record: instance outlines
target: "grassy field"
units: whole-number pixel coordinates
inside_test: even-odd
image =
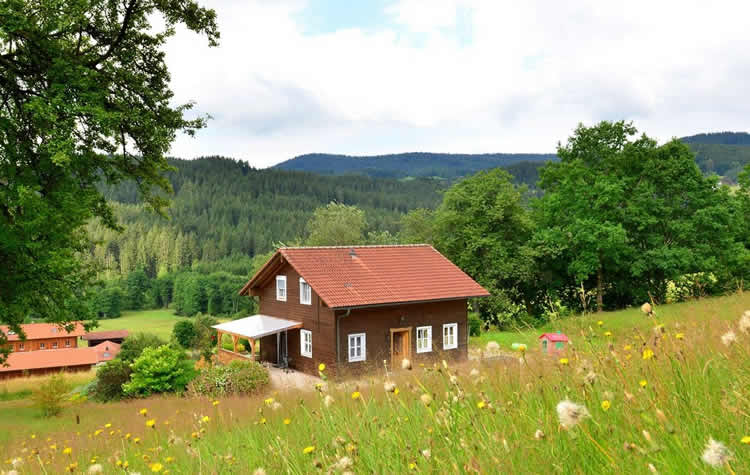
[[[23,473],[85,472],[90,465],[101,464],[105,473],[116,473],[127,462],[128,470],[140,472],[203,473],[252,473],[260,467],[267,473],[473,473],[750,473],[750,329],[741,330],[740,317],[750,306],[750,292],[746,294],[658,308],[656,321],[630,310],[576,318],[559,325],[575,342],[563,359],[542,357],[533,346],[517,360],[420,367],[393,375],[374,374],[361,381],[332,385],[328,389],[265,394],[256,398],[234,398],[217,401],[164,397],[102,405],[89,402],[67,408],[60,417],[45,421],[34,417],[17,401],[0,403],[0,433],[10,434],[0,446],[6,464],[17,459]],[[496,337],[505,344],[515,341],[533,343],[537,331]],[[723,443],[704,455],[714,468],[701,457],[710,438]]]
[[[168,341],[171,335],[172,329],[175,323],[187,317],[180,317],[175,315],[172,310],[164,309],[159,309],[155,310],[131,311],[124,311],[121,317],[112,319],[99,320],[99,325],[94,331],[116,330],[125,329],[133,333],[139,332],[152,333],[157,335],[163,339]]]

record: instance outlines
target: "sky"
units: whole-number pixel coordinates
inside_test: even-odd
[[[746,2],[666,1],[616,1],[392,0],[202,0],[217,12],[222,44],[211,49],[204,38],[180,28],[166,50],[176,103],[196,102],[192,114],[211,115],[210,123],[193,138],[179,135],[170,153],[183,159],[216,154],[241,159],[257,167],[266,167],[305,153],[333,153],[367,155],[415,151],[465,153],[553,153],[558,142],[566,140],[578,123],[591,125],[601,120],[628,120],[659,142],[704,131],[750,131],[750,37],[746,29],[749,10]]]

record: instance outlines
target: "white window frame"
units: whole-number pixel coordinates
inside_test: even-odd
[[[287,280],[286,275],[276,275],[276,299],[279,301],[286,301],[288,292]],[[279,285],[280,282],[283,282],[283,296],[280,291],[281,289]]]
[[[70,348],[71,347],[71,343],[70,339],[66,339],[65,344],[66,348]]]
[[[354,334],[348,334],[348,349],[347,353],[348,357],[348,362],[366,361],[366,333],[356,333]],[[352,341],[358,339],[356,338],[360,338],[360,346],[359,344],[361,350],[360,355],[353,355],[352,352],[353,347],[352,345]]]
[[[312,358],[312,332],[308,330],[300,329],[300,354],[305,357]]]
[[[443,349],[445,350],[454,349],[458,348],[458,334],[457,323],[451,323],[447,324],[443,324]],[[449,344],[446,340],[446,330],[452,329],[453,342]]]
[[[19,351],[24,351],[25,349],[25,344],[23,343],[19,343]]]
[[[58,341],[54,341],[52,344],[52,348],[55,349],[57,349],[59,346]]]
[[[46,349],[46,344],[43,342],[39,344],[40,349],[42,350]]]
[[[312,305],[312,293],[310,285],[302,278],[300,276],[299,282],[300,304],[307,305]],[[307,295],[305,295],[304,289],[307,288]]]
[[[417,353],[424,353],[432,351],[432,326],[422,326],[416,328],[416,349]],[[420,340],[420,333],[426,333],[426,338],[426,342],[422,342],[425,338],[423,334]],[[425,348],[424,343],[426,343],[426,347]]]

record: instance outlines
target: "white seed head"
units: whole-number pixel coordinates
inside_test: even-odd
[[[729,330],[729,331],[725,333],[721,336],[721,340],[722,342],[725,346],[729,346],[736,342],[737,338],[735,333],[733,330]]]
[[[431,453],[430,449],[423,449],[421,452],[424,458],[428,459],[431,457]]]
[[[104,472],[103,467],[101,464],[95,464],[88,467],[87,474],[91,475],[94,474],[100,474]]]
[[[479,376],[480,374],[479,370],[477,368],[473,368],[470,373],[470,376],[473,378],[475,378]]]
[[[424,393],[420,396],[421,403],[422,402],[425,406],[429,406],[432,402],[432,398],[430,394]]]
[[[387,392],[393,393],[394,392],[396,388],[396,384],[394,382],[390,381],[386,381],[384,384],[384,390]]]
[[[545,434],[542,430],[538,429],[537,429],[534,435],[534,438],[538,440],[544,439],[545,438]]]
[[[408,359],[403,359],[401,365],[402,369],[407,370],[411,370],[412,368],[412,364],[410,360]]]
[[[569,400],[562,400],[556,407],[560,423],[564,428],[569,429],[575,426],[583,419],[590,416],[589,412],[585,406],[577,404]]]
[[[491,352],[495,352],[500,350],[500,345],[495,341],[491,341],[487,343],[486,347],[486,351]]]
[[[713,467],[723,467],[728,461],[732,459],[732,454],[724,444],[711,438],[710,438],[702,455],[702,460],[707,464]]]
[[[739,328],[741,332],[746,333],[750,332],[750,309],[743,314],[739,321]]]
[[[334,398],[328,394],[324,397],[323,402],[325,406],[326,407],[330,407],[334,402]]]
[[[266,471],[262,468],[258,467],[253,473],[253,475],[266,475]]]

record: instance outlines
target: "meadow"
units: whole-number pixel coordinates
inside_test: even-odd
[[[91,468],[105,472],[194,473],[449,473],[750,473],[750,317],[740,318],[750,307],[750,293],[658,307],[654,319],[633,310],[573,317],[547,329],[567,332],[574,344],[563,356],[543,356],[537,351],[534,338],[540,331],[497,335],[496,339],[529,343],[528,350],[510,361],[469,361],[456,365],[439,362],[387,375],[383,370],[364,379],[336,384],[329,382],[307,391],[276,393],[271,389],[260,397],[213,400],[161,397],[107,404],[88,402],[72,404],[59,417],[26,426],[19,414],[10,423],[5,420],[21,401],[0,402],[0,432],[12,432],[1,447],[6,470],[16,465],[20,473],[86,472]],[[483,345],[486,335],[474,341]]]
[[[167,341],[169,340],[175,323],[186,318],[175,315],[173,311],[168,309],[156,309],[154,310],[130,311],[123,311],[121,317],[110,319],[103,319],[98,321],[99,325],[94,331],[101,331],[125,329],[132,333],[141,332],[154,334]]]

